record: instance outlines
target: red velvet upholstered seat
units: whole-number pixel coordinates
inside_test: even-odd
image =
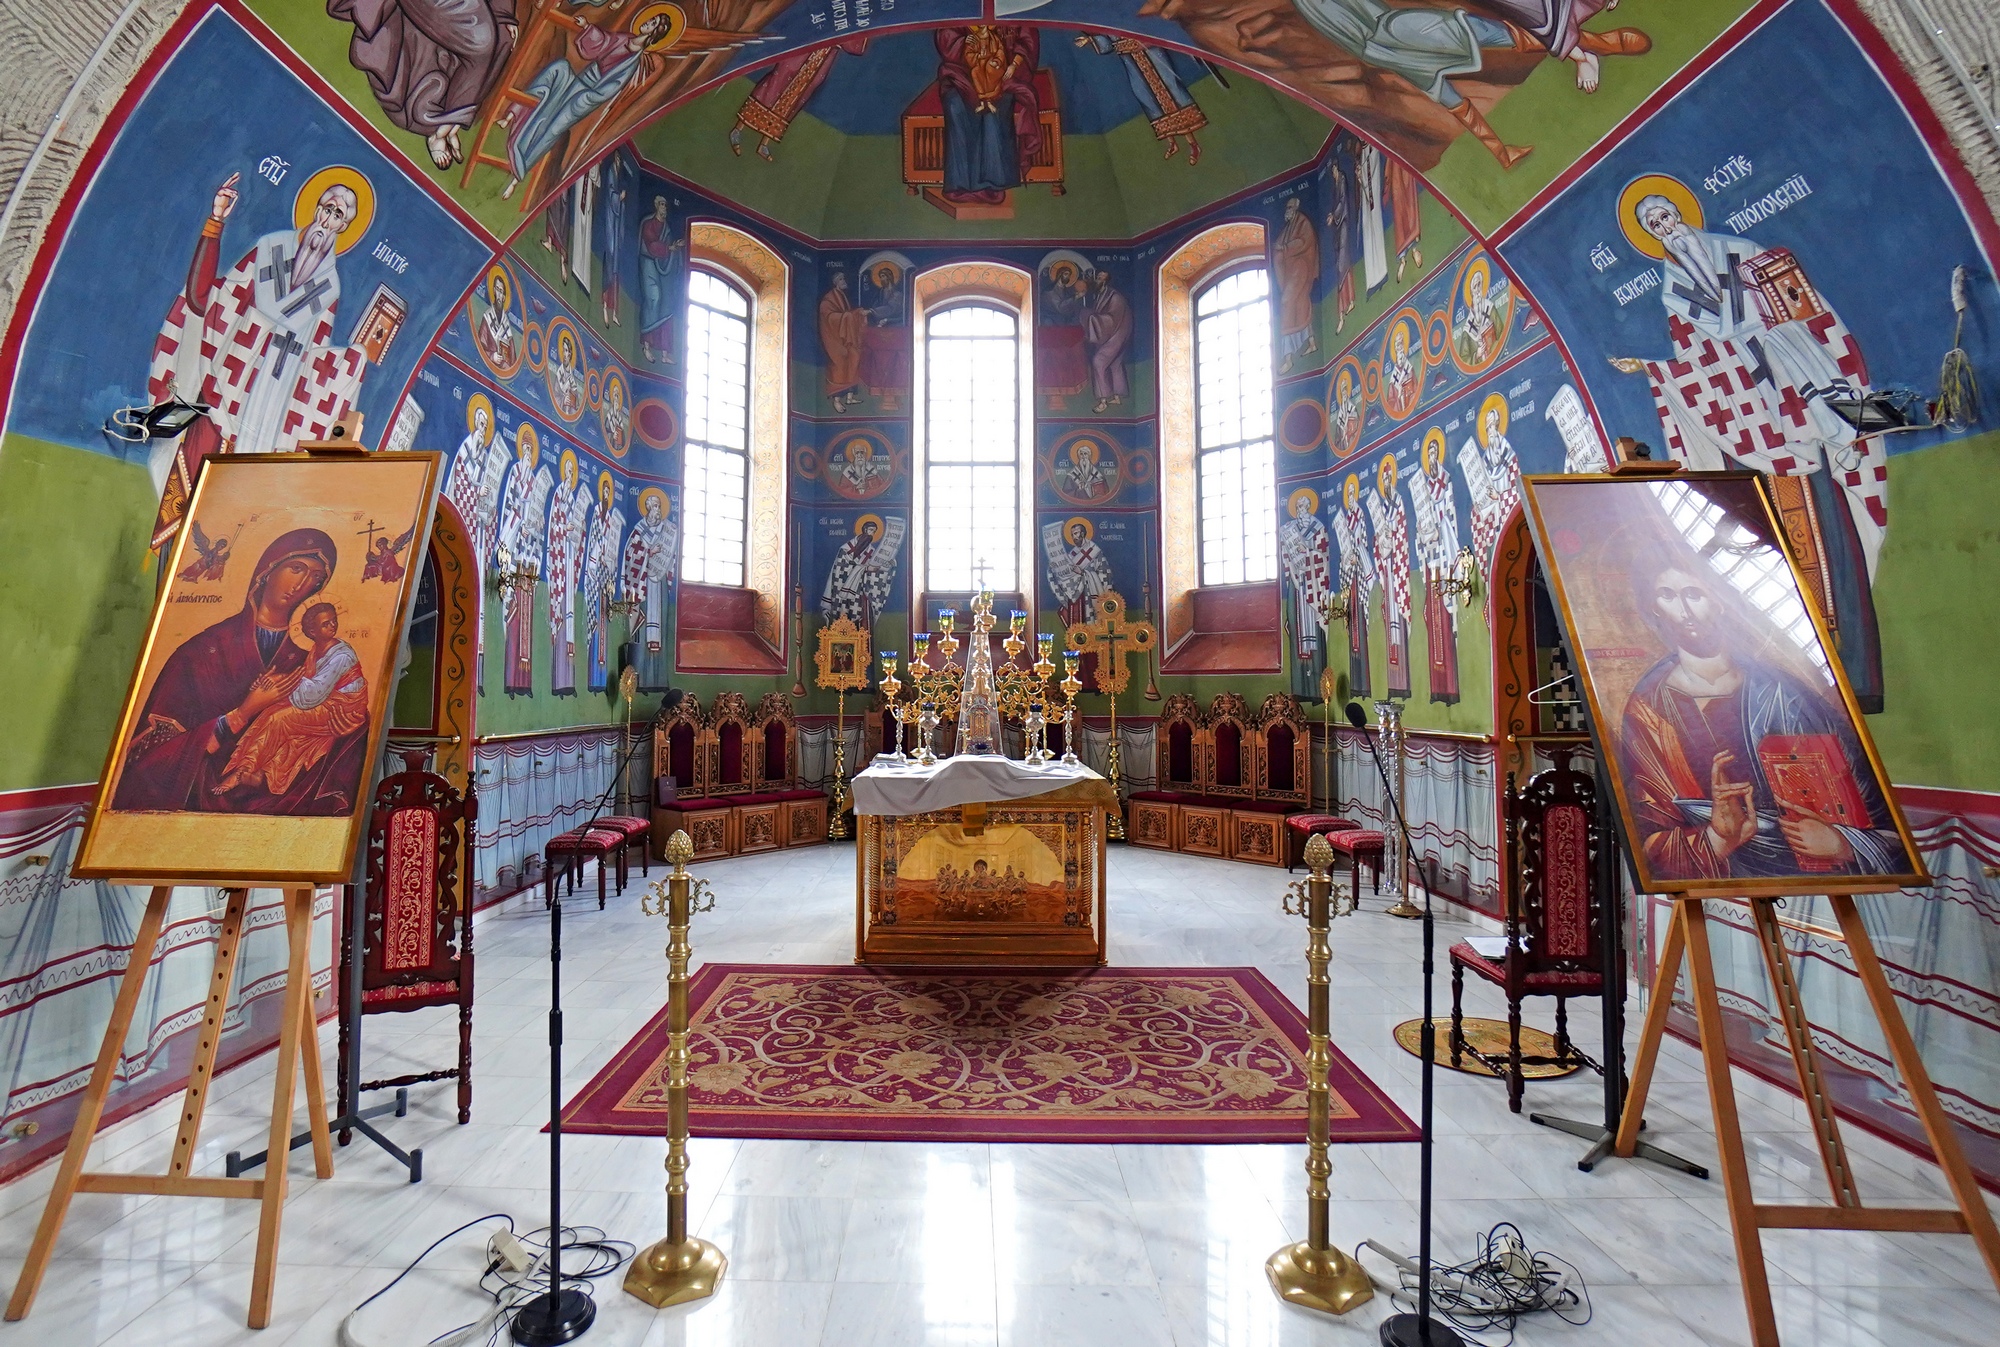
[[[1312,835],[1328,835],[1339,832],[1359,829],[1359,825],[1350,820],[1335,815],[1316,813],[1298,813],[1286,817],[1287,841],[1287,870],[1291,873],[1302,860],[1305,846]]]
[[[1521,987],[1529,993],[1590,995],[1599,994],[1602,986],[1602,973],[1597,971],[1552,969],[1525,973],[1520,980]],[[1478,953],[1467,943],[1461,942],[1450,946],[1449,956],[1455,964],[1461,964],[1476,974],[1503,988],[1508,985],[1504,962],[1496,962]]]
[[[627,844],[627,837],[622,831],[586,826],[552,837],[545,847],[545,904],[553,905],[557,879],[568,879],[572,891],[585,857],[595,857],[599,862],[599,906],[602,911],[606,901],[606,870],[619,859]],[[625,877],[622,862],[619,867],[619,888],[622,893]]]

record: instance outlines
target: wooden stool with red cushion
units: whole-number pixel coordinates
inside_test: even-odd
[[[1506,790],[1506,834],[1503,872],[1505,952],[1501,959],[1486,958],[1465,941],[1452,945],[1453,1011],[1449,1043],[1454,1067],[1468,1053],[1507,1081],[1510,1110],[1521,1112],[1524,1065],[1601,1068],[1568,1039],[1566,1001],[1570,996],[1600,996],[1603,989],[1601,932],[1602,908],[1597,890],[1598,851],[1602,841],[1597,822],[1594,778],[1568,766],[1573,749],[1553,750],[1554,766],[1534,776],[1518,794],[1510,772]],[[1507,999],[1510,1046],[1505,1058],[1477,1051],[1465,1040],[1462,1028],[1462,980],[1467,969],[1501,989]],[[1520,1045],[1521,1001],[1531,994],[1556,997],[1556,1049],[1553,1056],[1523,1056]]]
[[[619,854],[620,875],[619,886],[622,891],[629,869],[629,854],[635,849],[641,864],[642,876],[649,875],[648,845],[652,827],[650,819],[638,816],[610,815],[593,819],[588,827],[619,832],[625,839],[626,845]]]
[[[1384,860],[1385,834],[1377,829],[1349,828],[1325,833],[1326,839],[1338,858],[1345,858],[1349,864],[1353,894],[1358,900],[1361,868],[1364,863],[1371,868],[1374,892],[1379,894],[1381,876]]]
[[[1302,863],[1305,846],[1311,835],[1324,835],[1359,829],[1360,825],[1350,820],[1329,814],[1301,813],[1288,816],[1285,821],[1288,839],[1287,852],[1287,871],[1292,873],[1298,864]]]
[[[545,845],[545,905],[552,906],[556,895],[555,886],[559,878],[568,878],[571,892],[586,857],[595,857],[599,863],[599,908],[604,909],[606,901],[606,874],[626,845],[624,833],[595,826],[570,830],[553,838]],[[622,866],[618,884],[621,892],[624,886]]]

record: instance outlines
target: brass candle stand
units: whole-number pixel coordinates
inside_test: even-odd
[[[1075,765],[1081,762],[1076,750],[1075,715],[1075,698],[1082,689],[1083,685],[1077,676],[1081,656],[1078,650],[1065,650],[1063,656],[1066,669],[1065,677],[1058,686],[1064,697],[1063,717],[1065,748],[1060,760],[1067,765]]]
[[[1017,661],[1028,645],[1023,638],[1028,614],[1021,610],[1013,610],[1010,615],[1010,632],[1002,645],[1008,659],[995,674],[1001,714],[1022,724],[1024,735],[1024,762],[1033,765],[1046,764],[1053,756],[1046,746],[1047,709],[1050,695],[1047,684],[1057,670],[1051,659],[1054,637],[1049,633],[1037,633],[1035,640],[1037,659],[1025,669]]]
[[[687,1224],[689,1014],[688,974],[691,951],[689,928],[691,914],[712,909],[715,900],[705,881],[693,880],[686,869],[694,848],[686,831],[675,831],[664,851],[673,869],[666,879],[654,882],[641,904],[647,915],[665,915],[668,920],[669,1047],[667,1052],[669,1116],[667,1179],[668,1232],[664,1238],[634,1256],[623,1284],[624,1290],[658,1309],[713,1295],[726,1271],[727,1257],[713,1244],[689,1234]]]
[[[844,698],[847,691],[864,688],[869,657],[868,634],[846,617],[842,615],[820,629],[815,657],[817,687],[836,689],[838,694],[836,728],[833,747],[834,777],[827,836],[831,840],[844,840],[849,836],[846,815],[851,805],[851,797],[845,776]]]
[[[1329,927],[1334,917],[1353,910],[1355,899],[1335,900],[1329,872],[1335,856],[1322,835],[1312,836],[1303,852],[1310,878],[1292,883],[1282,903],[1287,915],[1304,915],[1308,929],[1307,962],[1309,1041],[1307,1060],[1307,1159],[1308,1234],[1306,1240],[1283,1247],[1266,1260],[1267,1277],[1275,1294],[1288,1303],[1330,1314],[1341,1315],[1372,1298],[1373,1286],[1364,1269],[1331,1242],[1329,1228],[1330,1178],[1332,1169],[1329,1157],[1330,981]]]
[[[929,662],[933,636],[927,632],[913,634],[908,672],[919,706],[918,723],[919,739],[916,763],[926,767],[935,765],[934,738],[937,727],[944,722],[957,723],[964,672],[954,659],[961,644],[953,633],[956,617],[956,610],[946,609],[939,613],[940,638],[936,644],[942,663],[934,668]]]
[[[904,748],[908,704],[897,701],[904,685],[896,678],[897,662],[897,651],[883,651],[880,655],[882,674],[878,687],[884,699],[886,713],[892,717],[896,725],[895,749],[892,753],[878,755],[897,767],[907,765],[908,761]]]

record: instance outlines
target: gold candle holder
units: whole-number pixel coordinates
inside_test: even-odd
[[[1280,1249],[1266,1261],[1267,1277],[1275,1294],[1288,1303],[1330,1314],[1341,1315],[1372,1298],[1373,1287],[1364,1269],[1331,1242],[1329,1230],[1330,1175],[1329,1145],[1330,991],[1329,922],[1343,910],[1334,902],[1329,872],[1335,856],[1323,836],[1314,834],[1304,850],[1311,877],[1291,885],[1282,904],[1287,915],[1304,915],[1308,928],[1307,969],[1309,997],[1307,1161],[1308,1239]]]
[[[844,751],[844,701],[846,689],[844,685],[837,690],[837,720],[834,744],[834,776],[831,812],[827,833],[828,840],[838,841],[848,839],[846,813],[851,804],[851,796],[845,776]]]
[[[897,663],[897,651],[884,651],[881,655],[883,677],[878,685],[887,704],[887,710],[896,722],[896,746],[893,753],[885,755],[897,766],[907,765],[907,757],[903,750],[906,707],[897,700],[903,686],[896,677]]]
[[[1077,676],[1081,655],[1078,650],[1066,650],[1063,657],[1067,672],[1059,687],[1065,698],[1063,717],[1065,736],[1065,750],[1060,760],[1066,764],[1075,765],[1081,761],[1076,751],[1075,710],[1074,702],[1083,685]]]
[[[688,971],[691,954],[689,923],[693,912],[711,910],[715,901],[705,881],[692,880],[686,869],[694,848],[686,831],[676,831],[666,845],[665,854],[673,869],[668,877],[653,884],[641,903],[646,914],[668,917],[669,1048],[667,1052],[669,1116],[667,1179],[668,1232],[664,1238],[634,1256],[623,1284],[624,1290],[658,1309],[712,1296],[727,1268],[727,1258],[715,1245],[687,1233],[688,1110]]]

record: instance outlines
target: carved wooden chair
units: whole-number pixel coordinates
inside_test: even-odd
[[[1202,789],[1202,756],[1204,715],[1192,695],[1177,692],[1164,702],[1156,733],[1156,789],[1160,792],[1199,793]]]
[[[704,795],[717,798],[753,793],[755,767],[751,718],[747,701],[741,693],[731,691],[718,694],[708,717],[705,755],[707,767]]]
[[[364,940],[359,1008],[349,1002],[351,938],[341,940],[340,1053],[345,1058],[357,1015],[456,1006],[460,1040],[456,1067],[361,1082],[362,1093],[450,1079],[457,1082],[457,1121],[462,1125],[470,1121],[474,975],[470,884],[477,802],[471,785],[462,796],[445,777],[424,769],[429,749],[403,751],[404,770],[385,777],[376,790],[366,838],[366,872],[362,903],[348,903],[347,922],[361,921]],[[345,1117],[357,1110],[342,1072],[336,1116]]]
[[[696,696],[688,692],[672,710],[663,711],[655,722],[654,771],[656,778],[671,778],[677,794],[698,797],[704,794],[702,742],[705,728],[701,706]]]
[[[1257,742],[1255,789],[1257,798],[1303,807],[1311,803],[1310,730],[1296,699],[1286,692],[1267,695],[1254,720]]]
[[[1505,793],[1506,831],[1503,873],[1505,952],[1501,959],[1487,958],[1465,942],[1452,945],[1453,1007],[1449,1044],[1454,1067],[1468,1054],[1507,1080],[1510,1110],[1520,1112],[1526,1065],[1602,1069],[1569,1039],[1566,1010],[1569,996],[1600,996],[1603,989],[1602,948],[1603,906],[1597,859],[1604,840],[1600,833],[1594,778],[1570,767],[1571,749],[1553,750],[1554,766],[1535,775],[1518,793],[1510,772]],[[1507,999],[1510,1046],[1506,1056],[1478,1051],[1465,1040],[1462,1027],[1463,974],[1468,969],[1501,989]],[[1553,996],[1556,1000],[1555,1054],[1525,1056],[1520,1047],[1521,1003],[1528,996]]]
[[[752,722],[752,775],[754,792],[761,793],[789,791],[796,788],[798,777],[798,749],[795,714],[791,699],[782,693],[772,692],[764,695],[757,706]]]
[[[1222,797],[1251,798],[1255,791],[1255,734],[1247,704],[1241,693],[1225,692],[1217,694],[1210,704],[1206,718],[1203,788],[1205,793]]]

